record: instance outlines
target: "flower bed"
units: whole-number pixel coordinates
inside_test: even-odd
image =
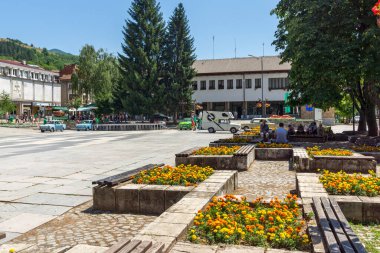
[[[329,171],[325,170],[319,178],[324,187],[329,194],[338,195],[345,195],[368,196],[372,197],[380,195],[380,178],[376,177],[375,173],[372,171],[370,172],[370,176],[367,177],[360,174],[348,174],[342,171],[334,173]]]
[[[233,146],[231,147],[221,146],[219,147],[203,147],[197,150],[193,151],[193,155],[232,155],[238,150],[242,147],[238,146]]]
[[[151,170],[143,171],[138,174],[134,176],[132,182],[136,184],[143,184],[166,185],[170,185],[193,186],[205,180],[208,177],[213,174],[213,169],[209,167],[202,167],[195,165],[181,165],[174,167],[168,165],[161,167],[157,167]]]
[[[296,202],[297,196],[289,194],[283,201],[276,199],[268,203],[263,203],[260,198],[249,204],[245,199],[238,200],[235,196],[227,195],[223,198],[214,198],[212,202],[208,204],[204,212],[199,211],[194,221],[194,226],[189,229],[188,238],[191,242],[214,244],[218,243],[237,244],[277,248],[298,249],[304,249],[309,247],[309,238],[305,231],[305,222],[301,218],[301,209]]]
[[[324,149],[319,148],[321,147],[316,146],[314,147],[309,147],[307,148],[307,152],[310,157],[319,156],[352,156],[353,154],[350,150],[342,149],[330,149],[332,148]]]
[[[364,145],[360,145],[362,146],[356,146],[352,147],[353,150],[359,152],[380,152],[380,147],[370,146]]]
[[[219,141],[222,143],[250,143],[250,140],[249,140],[245,138],[244,138],[236,137],[238,138],[234,138],[222,139]]]
[[[286,144],[274,143],[259,143],[255,146],[258,148],[291,148],[294,147],[290,144]]]

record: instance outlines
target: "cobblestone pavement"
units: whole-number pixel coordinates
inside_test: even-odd
[[[289,171],[289,161],[255,161],[248,171],[244,172],[239,172],[239,182],[238,184],[239,188],[233,193],[235,194],[247,196],[248,200],[253,199],[260,197],[267,198],[272,198],[276,196],[280,198],[284,197],[291,191],[295,191],[296,187],[295,171]]]
[[[153,216],[126,214],[116,214],[91,210],[92,205],[92,201],[88,202],[70,210],[70,211],[59,217],[9,242],[6,244],[31,244],[35,246],[23,252],[43,252],[50,253],[62,248],[74,246],[78,244],[84,244],[96,246],[103,246],[108,247],[112,245],[122,238],[131,238],[146,225],[153,221],[157,217]]]

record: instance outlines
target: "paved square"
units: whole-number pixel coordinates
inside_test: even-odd
[[[2,151],[0,157],[2,167],[0,171],[0,231],[7,232],[7,238],[1,242],[8,241],[34,228],[67,212],[73,207],[83,204],[92,199],[92,181],[127,171],[151,163],[165,163],[174,165],[174,153],[197,146],[207,146],[210,142],[220,138],[230,137],[230,133],[209,134],[204,132],[180,131],[174,130],[127,132],[88,132],[66,131],[62,133],[43,133],[30,129],[14,129],[0,128],[0,147]],[[111,240],[105,234],[107,240]]]

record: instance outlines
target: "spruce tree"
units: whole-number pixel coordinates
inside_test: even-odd
[[[127,21],[123,31],[124,37],[124,41],[122,45],[122,52],[119,57],[122,79],[119,87],[120,91],[121,102],[125,110],[134,115],[143,114],[151,114],[161,110],[161,103],[160,86],[159,79],[162,74],[162,46],[164,37],[165,25],[160,11],[160,7],[155,0],[134,0],[128,12],[130,17]]]
[[[193,64],[196,58],[195,54],[194,41],[193,37],[190,34],[190,29],[184,7],[181,2],[175,9],[173,14],[170,19],[167,29],[165,39],[164,55],[165,63],[165,73],[164,78],[165,88],[166,106],[169,111],[175,115],[174,119],[176,120],[179,110],[185,109],[189,109],[192,102],[192,89],[191,82],[195,75],[195,69],[193,68]]]

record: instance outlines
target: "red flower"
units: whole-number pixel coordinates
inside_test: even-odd
[[[372,9],[373,14],[377,16],[380,16],[380,0],[379,0]]]

